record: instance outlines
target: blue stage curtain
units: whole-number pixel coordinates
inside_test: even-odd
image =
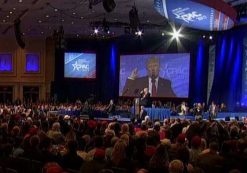
[[[205,102],[205,101],[207,97],[206,90],[207,92],[207,83],[208,57],[208,46],[205,41],[206,40],[200,39],[199,39],[197,43],[197,47],[195,51],[197,53],[194,55],[192,54],[191,72],[190,76],[191,75],[190,95],[191,101],[192,103],[196,103],[201,102],[199,103]]]
[[[215,71],[213,84],[210,98],[210,102],[214,101],[218,104],[224,102],[227,106],[230,111],[234,111],[236,106],[239,102],[241,98],[242,68],[242,64],[243,38],[246,33],[242,27],[238,29],[218,34],[216,44],[216,54]]]

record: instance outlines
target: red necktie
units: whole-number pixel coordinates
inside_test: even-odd
[[[157,91],[156,87],[155,80],[152,80],[152,97],[156,97],[157,95]]]

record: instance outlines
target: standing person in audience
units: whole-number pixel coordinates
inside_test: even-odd
[[[159,76],[160,68],[160,62],[159,58],[155,57],[150,57],[147,61],[146,66],[147,72],[147,76],[139,77],[138,76],[138,69],[136,68],[132,71],[131,75],[128,78],[125,84],[123,91],[122,96],[136,96],[139,91],[144,87],[148,87],[149,92],[151,95],[151,97],[176,97],[176,95],[173,90],[171,85],[171,81],[163,78]]]
[[[105,110],[109,116],[110,116],[114,115],[116,107],[114,103],[113,99],[111,99],[108,106],[105,108]]]
[[[178,114],[183,116],[188,114],[189,107],[188,109],[186,102],[182,102],[181,105],[178,106]]]
[[[194,114],[195,112],[195,117],[202,117],[203,112],[203,108],[201,103],[196,103],[195,109],[194,112],[195,110]]]
[[[211,105],[209,107],[209,118],[211,119],[215,119],[217,115],[218,111],[218,108],[214,101],[212,101]]]
[[[147,117],[147,112],[144,108],[144,106],[141,106],[140,114],[138,118],[137,119],[138,122],[140,122],[145,119],[146,115]]]
[[[227,112],[228,110],[227,109],[227,105],[226,107],[225,103],[221,103],[219,111],[222,112]]]
[[[139,102],[140,106],[148,107],[151,107],[152,105],[152,104],[149,91],[148,92],[148,88],[144,88],[140,93],[140,104]]]

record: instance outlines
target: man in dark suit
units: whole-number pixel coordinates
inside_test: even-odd
[[[140,106],[149,107],[153,106],[152,105],[152,102],[150,97],[150,93],[148,92],[148,88],[144,88],[140,93],[140,104],[139,102]]]
[[[146,69],[147,67],[147,76],[142,77],[138,77],[138,69],[136,68],[133,70],[131,74],[126,81],[123,91],[122,96],[137,96],[142,89],[143,88],[147,87],[149,91],[150,94],[151,92],[151,97],[176,97],[176,95],[173,90],[171,86],[171,81],[163,78],[159,77],[160,68],[160,64],[159,59],[155,57],[152,57],[148,59]]]
[[[141,108],[140,113],[140,114],[138,118],[138,122],[140,122],[140,124],[142,120],[144,120],[147,115],[147,112],[144,108],[144,106],[141,106],[140,110]]]

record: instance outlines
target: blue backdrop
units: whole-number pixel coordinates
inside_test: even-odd
[[[246,29],[242,28],[241,28],[218,34],[216,45],[216,54],[215,71],[213,84],[211,93],[210,97],[210,101],[214,101],[218,103],[225,102],[228,107],[229,111],[234,111],[239,105],[241,101],[242,95],[241,88],[242,82],[242,69],[243,47],[243,39],[246,34]]]

